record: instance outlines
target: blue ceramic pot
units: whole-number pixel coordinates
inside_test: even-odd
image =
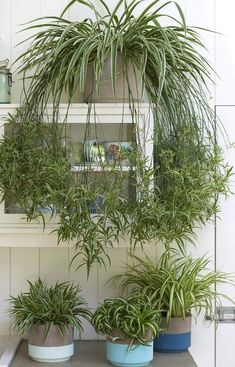
[[[147,345],[134,345],[129,348],[127,344],[121,344],[114,342],[106,341],[106,357],[109,362],[114,366],[127,367],[140,367],[147,366],[153,359],[153,341]]]
[[[191,344],[191,316],[187,316],[185,320],[177,317],[171,319],[166,330],[157,337],[154,341],[154,351],[157,352],[172,353],[183,352],[187,351]],[[163,325],[167,323],[163,318]]]

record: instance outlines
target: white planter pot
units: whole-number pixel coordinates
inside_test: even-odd
[[[45,362],[49,363],[62,362],[66,361],[71,358],[71,357],[74,353],[74,343],[68,345],[56,347],[41,347],[29,344],[28,345],[28,353],[31,358],[35,361],[40,362]]]
[[[63,336],[60,333],[57,327],[53,326],[50,333],[45,340],[45,325],[35,325],[31,330],[29,339],[28,344],[28,353],[30,357],[34,360],[38,362],[45,362],[49,363],[62,362],[68,360],[74,353],[74,347],[73,328],[70,329],[69,333]]]

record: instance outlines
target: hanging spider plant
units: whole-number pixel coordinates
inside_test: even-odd
[[[99,94],[100,85],[107,62],[110,64],[110,78],[114,100],[117,93],[117,79],[119,72],[119,58],[123,68],[123,75],[128,91],[128,100],[137,137],[132,143],[135,148],[134,171],[138,178],[131,183],[134,200],[129,200],[123,195],[122,184],[122,169],[110,172],[110,176],[114,178],[111,186],[105,178],[99,188],[95,188],[90,184],[87,171],[83,173],[84,180],[70,180],[70,166],[65,175],[68,186],[64,187],[48,185],[45,194],[48,202],[57,203],[59,218],[58,237],[59,241],[75,241],[76,255],[81,255],[89,270],[95,261],[102,265],[107,257],[106,248],[113,245],[126,231],[134,244],[160,240],[167,244],[175,241],[183,248],[186,239],[192,241],[194,236],[194,229],[198,222],[203,224],[214,215],[218,208],[216,200],[218,193],[228,193],[228,182],[231,171],[224,162],[220,149],[214,144],[213,129],[213,115],[206,98],[207,83],[212,69],[200,52],[200,48],[204,47],[196,29],[186,26],[184,15],[178,4],[170,1],[163,3],[158,0],[154,0],[140,12],[138,6],[144,2],[140,0],[119,0],[113,10],[109,9],[104,0],[98,0],[102,12],[88,0],[72,0],[67,5],[60,17],[45,17],[34,21],[26,26],[25,30],[36,30],[35,34],[30,37],[31,45],[19,58],[20,66],[19,71],[23,74],[24,80],[30,78],[30,86],[25,91],[22,112],[17,118],[18,122],[30,121],[35,116],[46,117],[46,107],[49,100],[53,102],[53,122],[57,124],[60,103],[63,90],[68,94],[68,109],[78,90],[84,92],[90,68],[93,74],[93,81],[90,102]],[[141,132],[138,128],[138,106],[146,91],[153,118],[153,132],[154,156],[147,160],[142,153]],[[90,10],[92,16],[77,23],[65,19],[65,14],[75,3]],[[129,70],[130,64],[133,68],[136,79],[141,88],[140,102],[136,102],[132,91]],[[104,205],[99,208],[99,213],[94,220],[89,209],[96,197],[101,197]],[[178,19],[167,14],[167,8],[171,3],[175,5],[178,15]],[[11,185],[10,179],[0,184],[2,190]],[[162,18],[168,18],[172,24],[167,26],[161,24]],[[91,107],[89,104],[87,124],[89,131]],[[49,181],[54,180],[50,170]],[[1,172],[8,172],[5,165]],[[149,165],[154,159],[154,166]]]
[[[146,241],[161,242],[168,246],[175,241],[183,250],[185,243],[194,242],[196,235],[196,228],[214,220],[214,215],[219,211],[218,198],[220,194],[229,195],[229,182],[232,172],[232,168],[224,160],[221,148],[215,143],[213,134],[204,135],[192,120],[191,124],[182,121],[176,124],[173,131],[169,132],[167,128],[158,127],[156,135],[154,151],[154,168],[150,167],[144,162],[137,164],[137,174],[139,178],[136,190],[139,194],[139,200],[134,203],[130,215],[132,220],[129,229],[133,243],[142,243]]]
[[[34,21],[26,29],[34,30],[38,32],[29,38],[32,40],[31,46],[18,58],[21,63],[20,71],[28,78],[33,71],[30,87],[26,93],[27,107],[27,112],[36,109],[43,112],[50,95],[56,111],[59,106],[62,92],[65,88],[71,102],[78,85],[82,93],[84,91],[89,65],[93,66],[94,80],[93,91],[98,91],[105,63],[110,58],[111,68],[110,75],[114,97],[116,92],[116,80],[118,52],[121,56],[124,72],[124,78],[128,79],[127,69],[130,63],[134,65],[139,72],[142,88],[146,88],[149,100],[155,110],[155,124],[172,126],[183,118],[189,122],[196,113],[198,117],[197,124],[206,125],[211,114],[203,90],[210,75],[210,67],[207,61],[197,50],[203,46],[196,30],[186,26],[184,15],[181,9],[177,3],[169,1],[162,4],[159,0],[152,1],[140,14],[136,15],[136,11],[141,1],[133,0],[128,3],[124,0],[119,0],[112,12],[103,0],[98,1],[103,9],[101,14],[90,0],[71,0],[60,17],[48,17]],[[92,18],[87,18],[80,22],[73,22],[64,18],[64,13],[76,3],[90,9]],[[175,5],[179,15],[179,20],[167,14],[167,7],[171,2]],[[163,17],[170,19],[173,25],[162,26],[160,22]]]
[[[22,117],[22,111],[19,109],[14,117],[10,115],[4,126],[5,133],[0,143],[0,185],[2,193],[2,200],[5,200],[5,205],[11,205],[16,203],[27,216],[28,221],[39,218],[45,219],[42,214],[45,210],[50,211],[52,216],[57,203],[53,202],[52,197],[48,194],[52,191],[67,191],[72,181],[71,170],[71,166],[66,148],[64,144],[65,137],[63,133],[62,125],[55,123],[49,124],[45,123],[39,118],[28,119],[18,122]]]

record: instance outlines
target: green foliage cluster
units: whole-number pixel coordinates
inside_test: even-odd
[[[182,123],[175,126],[175,130],[169,133],[159,128],[156,134],[154,153],[154,168],[148,168],[146,164],[140,165],[137,174],[140,178],[136,191],[139,192],[139,201],[135,203],[131,213],[132,220],[131,233],[134,242],[153,241],[160,241],[167,245],[175,241],[180,247],[184,247],[185,241],[190,242],[194,241],[196,226],[205,225],[207,221],[214,219],[214,215],[219,211],[218,198],[221,193],[225,195],[229,195],[229,180],[233,169],[225,162],[221,148],[213,141],[213,136],[209,135],[204,137],[197,125]]]
[[[113,341],[122,342],[124,340],[128,341],[129,346],[136,343],[145,345],[154,339],[158,334],[160,330],[159,324],[161,317],[160,311],[155,306],[154,302],[149,296],[138,293],[132,294],[125,298],[120,297],[112,299],[106,299],[97,309],[93,315],[91,321],[97,333],[105,335]]]
[[[51,207],[53,216],[55,207],[59,224],[57,230],[58,242],[70,241],[74,243],[79,266],[85,264],[89,272],[94,261],[104,266],[109,260],[106,249],[120,240],[124,233],[129,235],[132,245],[161,241],[167,246],[176,241],[183,250],[186,241],[194,241],[195,227],[213,218],[218,209],[218,194],[230,192],[228,185],[231,169],[225,163],[220,149],[214,140],[213,121],[214,117],[204,93],[210,73],[210,65],[197,49],[203,47],[196,29],[186,26],[184,16],[178,4],[172,1],[178,12],[178,20],[167,14],[166,9],[171,2],[160,3],[159,0],[154,0],[137,15],[140,2],[120,0],[111,11],[103,0],[99,0],[102,12],[88,0],[71,0],[60,17],[47,17],[28,24],[26,28],[37,32],[30,38],[32,44],[19,58],[24,80],[31,79],[21,111],[9,121],[9,132],[3,139],[0,146],[0,188],[4,197],[17,204],[25,211],[28,221],[40,217],[44,219],[43,208]],[[134,149],[130,171],[130,185],[131,199],[124,194],[123,183],[126,178],[121,167],[114,167],[105,174],[105,165],[99,182],[91,181],[87,169],[75,179],[72,173],[68,150],[63,143],[64,139],[59,121],[59,109],[61,97],[64,89],[68,95],[68,109],[78,89],[84,90],[89,67],[93,69],[93,95],[99,93],[99,85],[107,60],[111,60],[110,76],[114,97],[116,90],[117,61],[119,53],[122,59],[124,78],[129,86],[128,68],[131,63],[138,72],[136,78],[147,93],[153,121],[153,131],[154,153],[148,162],[141,149],[146,142],[141,141],[142,132],[138,123],[138,105],[129,87],[129,104],[137,138],[133,143]],[[91,16],[78,23],[65,19],[65,14],[76,2],[78,6],[84,6],[91,11]],[[44,124],[41,117],[47,120],[47,103],[51,98],[53,105],[52,124]],[[92,95],[87,118],[87,128],[89,128],[92,107]],[[172,24],[164,27],[161,23],[161,18],[167,18]],[[94,216],[90,208],[95,205],[98,212]],[[145,131],[150,129],[146,121]],[[98,197],[102,204],[96,205]]]
[[[16,116],[10,116],[5,126],[5,134],[0,143],[0,185],[3,196],[1,200],[5,199],[11,203],[16,203],[24,210],[27,215],[28,220],[35,219],[38,215],[42,216],[40,211],[50,206],[53,211],[51,199],[49,194],[50,190],[55,190],[64,192],[68,189],[71,179],[71,168],[61,134],[61,130],[57,124],[50,124],[44,123],[39,120],[27,120],[23,122],[18,122],[18,118],[22,115],[20,109]]]
[[[149,258],[142,259],[133,255],[133,265],[127,264],[124,272],[110,279],[115,286],[118,284],[125,288],[129,287],[133,290],[137,290],[143,294],[145,294],[155,301],[156,307],[161,310],[166,317],[168,323],[172,317],[181,317],[182,319],[191,314],[192,308],[199,314],[203,308],[206,314],[211,315],[213,311],[215,302],[219,304],[222,297],[232,302],[234,301],[214,287],[225,284],[234,284],[234,278],[229,274],[219,271],[209,270],[210,260],[204,256],[196,259],[183,255],[176,250],[171,249],[164,253],[157,265]]]
[[[149,100],[153,105],[156,116],[156,123],[171,125],[185,118],[189,122],[195,114],[199,116],[199,123],[205,124],[211,112],[206,100],[202,87],[206,85],[206,78],[210,76],[210,67],[207,61],[198,51],[203,45],[196,30],[186,26],[183,13],[178,3],[172,2],[176,7],[180,19],[174,18],[165,11],[171,2],[162,3],[158,0],[153,1],[137,16],[139,1],[133,0],[128,3],[124,0],[119,0],[112,11],[103,0],[98,0],[99,6],[94,6],[91,0],[71,0],[60,17],[48,17],[36,20],[25,29],[36,30],[36,34],[30,37],[32,44],[19,58],[21,65],[20,70],[28,77],[33,70],[30,87],[27,93],[27,112],[31,113],[30,109],[44,111],[50,95],[57,111],[64,88],[66,90],[71,101],[78,87],[83,93],[85,86],[89,65],[93,70],[93,93],[99,91],[99,84],[106,61],[111,57],[111,69],[110,76],[115,96],[118,51],[120,52],[123,64],[124,77],[128,82],[128,64],[133,64],[139,72],[142,86],[147,89]],[[78,22],[69,21],[64,16],[67,10],[75,4],[90,10],[91,17]],[[173,25],[164,26],[160,23],[162,18],[169,20]],[[129,89],[131,103],[133,97]]]
[[[76,251],[73,261],[77,258],[79,260],[77,268],[85,264],[89,273],[93,263],[97,262],[101,265],[105,266],[110,263],[110,259],[106,251],[108,247],[113,247],[114,243],[118,243],[119,238],[123,236],[128,220],[125,208],[129,204],[123,196],[121,188],[122,172],[116,170],[108,172],[109,180],[112,178],[113,183],[108,186],[105,177],[100,177],[99,185],[95,182],[98,187],[94,188],[93,182],[87,183],[84,182],[84,177],[78,180],[63,196],[58,192],[59,202],[62,198],[63,205],[60,209],[59,216],[59,225],[57,231],[59,242],[68,241],[73,241]],[[96,214],[92,213],[91,209],[97,201],[97,197],[101,202],[96,205]]]
[[[87,308],[85,300],[79,295],[80,291],[79,287],[70,282],[57,283],[53,286],[48,286],[45,282],[39,279],[33,283],[29,282],[29,291],[24,293],[20,293],[17,297],[11,296],[10,300],[11,302],[10,311],[13,327],[21,334],[27,334],[34,325],[46,325],[46,331],[45,338],[48,336],[53,325],[57,326],[58,329],[63,336],[69,331],[70,326],[83,330],[80,317],[90,320],[91,313]]]

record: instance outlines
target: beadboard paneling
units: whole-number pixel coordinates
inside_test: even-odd
[[[10,325],[8,313],[7,312],[9,305],[8,299],[10,294],[10,279],[11,281],[10,272],[10,249],[8,248],[0,248],[0,335],[8,335],[10,328],[9,330]]]
[[[86,267],[82,266],[77,271],[76,269],[79,263],[79,262],[78,258],[73,261],[73,263],[71,263],[71,261],[75,253],[74,249],[72,248],[70,249],[69,250],[69,260],[70,264],[69,271],[69,280],[72,280],[80,285],[82,294],[86,300],[90,308],[96,308],[97,306],[98,292],[98,269],[97,264],[94,264],[94,265],[91,270],[88,278],[87,279],[87,274]]]
[[[10,264],[11,278],[11,282],[9,292],[10,295],[16,296],[20,291],[24,292],[28,289],[28,285],[27,280],[34,281],[38,278],[39,270],[39,252],[38,248],[29,248],[31,249],[23,248],[11,248],[11,259]],[[13,335],[17,335],[17,333],[13,328],[10,333]]]
[[[115,288],[106,283],[111,277],[115,275],[120,273],[122,270],[123,265],[127,262],[127,249],[125,248],[119,248],[115,247],[117,248],[110,249],[106,252],[108,253],[110,257],[112,262],[112,266],[107,268],[107,272],[104,268],[99,269],[98,280],[98,303],[102,303],[105,298],[112,298],[120,295],[120,290],[117,288]]]
[[[11,0],[12,5],[11,14],[11,51],[11,61],[13,62],[17,59],[19,55],[23,53],[30,41],[28,41],[20,45],[18,44],[27,38],[36,31],[18,32],[26,27],[24,24],[40,16],[40,0],[24,0],[16,1],[18,0]],[[13,77],[12,98],[12,102],[17,101],[19,102],[21,97],[23,84],[22,81],[22,76],[17,74],[16,70],[19,66],[18,61],[13,67],[14,74]]]
[[[19,290],[24,292],[28,289],[28,285],[26,280],[34,281],[38,278],[39,270],[39,248],[11,248],[11,288],[10,290],[12,295],[16,295],[19,291]]]
[[[157,252],[160,251],[160,245],[157,245],[159,246],[153,244],[151,245],[146,245],[148,244],[144,245],[143,250],[140,246],[135,248],[130,254],[128,251],[128,255],[127,262],[130,263],[131,263],[131,255],[132,255],[143,258],[145,255],[150,258],[153,262],[156,262],[157,256]]]
[[[11,15],[11,1],[7,0],[0,0],[0,60],[6,59],[7,58],[11,60],[11,55],[12,47],[11,43],[12,31],[11,26],[12,28]]]
[[[26,248],[33,247],[57,247],[57,240],[56,236],[49,235],[45,233],[37,233],[40,231],[36,230],[32,230],[31,232],[30,228],[26,228],[23,232],[24,233],[17,233],[17,229],[15,229],[12,225],[12,228],[7,228],[9,229],[4,228],[0,228],[1,235],[0,238],[0,247],[28,247]]]
[[[215,14],[215,31],[219,33],[215,34],[216,70],[217,74],[216,83],[216,105],[234,105],[235,103],[234,85],[235,79],[235,46],[234,48],[235,36],[234,18],[235,8],[235,3],[233,0],[229,0],[226,2],[220,1],[216,1]]]
[[[108,252],[112,262],[112,267],[107,266],[107,271],[103,268],[98,268],[96,264],[92,269],[88,279],[86,269],[82,267],[76,271],[76,267],[78,264],[77,259],[70,267],[70,262],[74,254],[74,249],[70,248],[37,247],[26,248],[28,247],[0,248],[0,311],[1,315],[0,320],[0,335],[6,335],[10,333],[9,325],[10,321],[7,313],[8,303],[4,300],[8,299],[10,294],[15,296],[19,293],[28,289],[27,279],[34,282],[39,276],[49,284],[53,284],[57,281],[63,281],[72,280],[80,285],[82,295],[88,303],[89,308],[94,311],[98,304],[106,298],[113,297],[121,294],[119,289],[113,287],[105,284],[110,277],[121,272],[124,264],[128,259],[128,249],[124,247],[109,249]],[[98,338],[93,328],[88,322],[83,321],[84,332],[80,333],[76,332],[74,337],[83,339],[94,340]],[[149,247],[146,251],[151,258],[155,258],[156,251],[155,247]],[[141,255],[141,251],[137,249],[138,255]],[[15,335],[16,333],[13,329],[11,334]]]
[[[69,276],[68,275],[69,264],[68,249],[66,248],[41,248],[40,251],[39,270],[39,274],[41,278],[46,280],[49,284],[53,284],[57,282],[67,281]]]
[[[80,285],[81,291],[81,295],[84,297],[88,304],[88,306],[92,312],[96,309],[97,305],[98,295],[98,269],[97,264],[94,264],[87,279],[87,272],[85,267],[83,266],[76,270],[79,263],[79,258],[75,259],[71,264],[71,260],[73,259],[75,252],[73,248],[69,248],[69,260],[70,264],[69,271],[69,279]],[[97,335],[94,329],[89,322],[83,319],[83,326],[84,332],[76,333],[77,338],[92,340],[97,340]]]

